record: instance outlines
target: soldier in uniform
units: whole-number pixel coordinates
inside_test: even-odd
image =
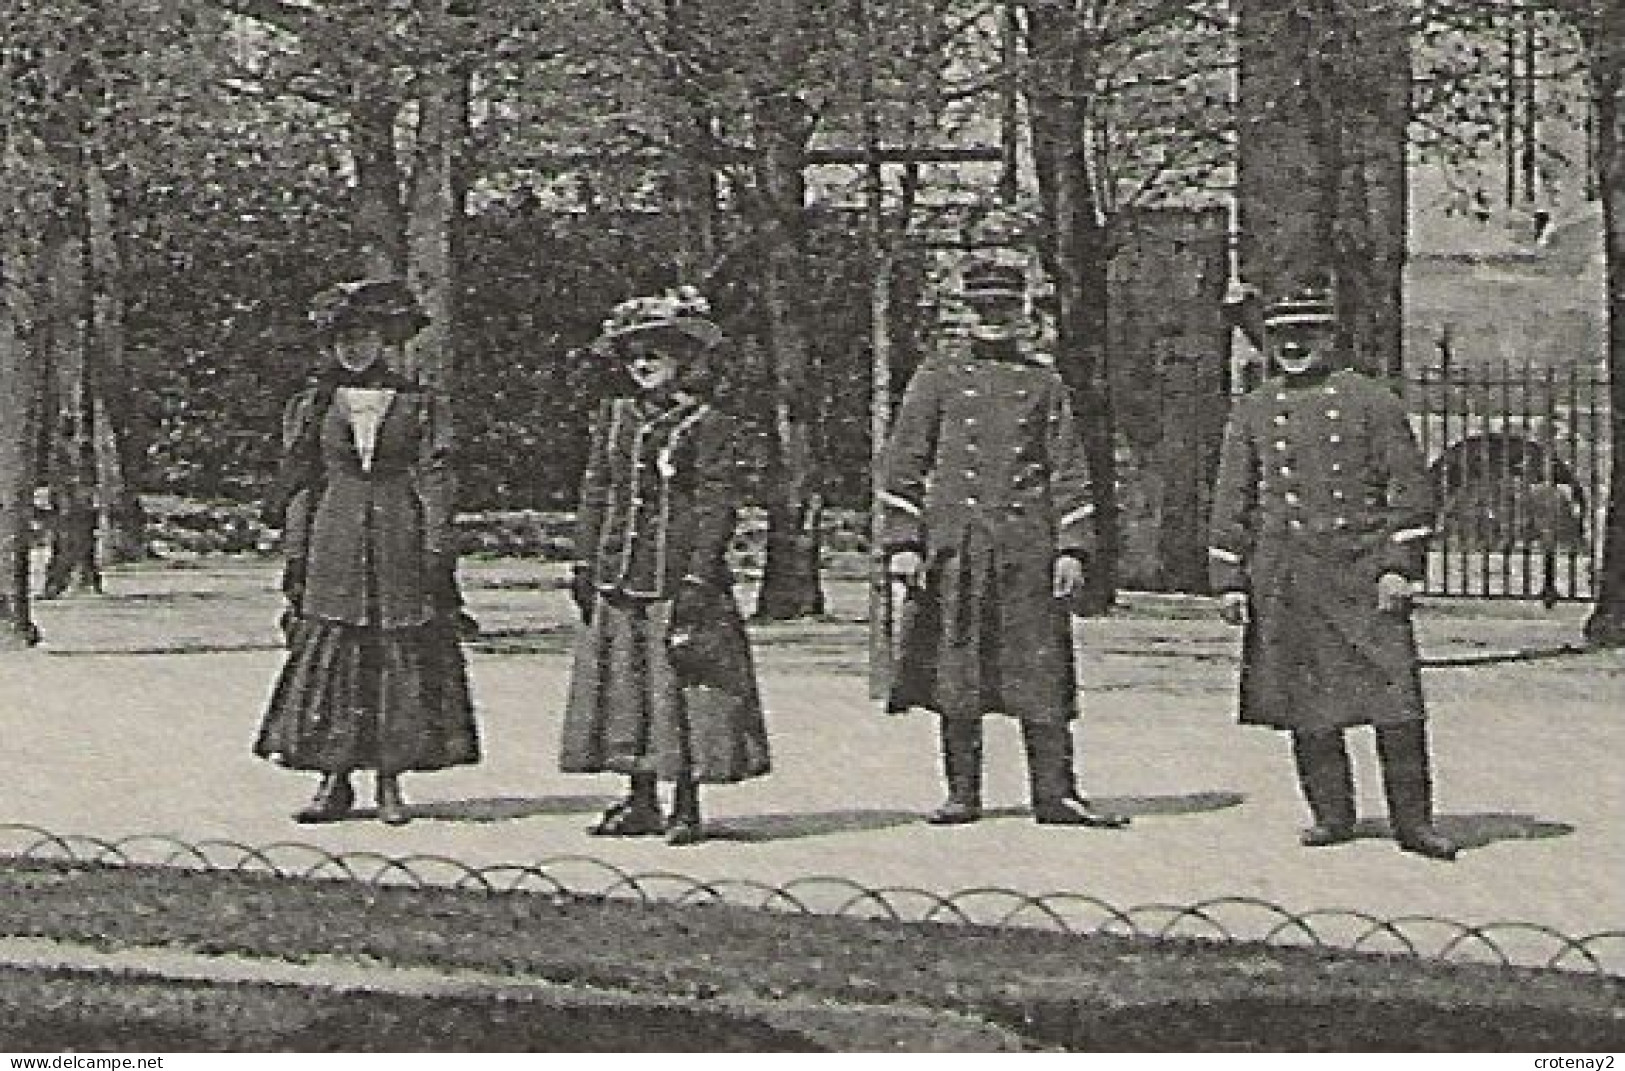
[[[1435,512],[1431,484],[1400,399],[1382,382],[1354,371],[1332,369],[1336,319],[1332,302],[1323,291],[1304,291],[1265,310],[1265,342],[1278,374],[1235,402],[1226,433],[1213,506],[1210,561],[1223,619],[1245,627],[1240,684],[1240,721],[1289,731],[1300,786],[1314,818],[1301,843],[1319,848],[1352,840],[1356,821],[1353,784],[1342,732],[1351,726],[1374,725],[1390,821],[1399,847],[1431,858],[1452,860],[1458,847],[1433,827],[1431,782],[1417,650],[1410,620],[1411,596],[1425,569],[1425,547]]]
[[[918,706],[938,712],[948,797],[928,820],[941,825],[972,823],[981,816],[983,716],[992,711],[1016,717],[1022,725],[1034,817],[1040,824],[1119,827],[1127,820],[1098,810],[1078,794],[1074,776],[1071,725],[1078,712],[1068,600],[1080,597],[1094,530],[1090,483],[1066,388],[1055,372],[1035,362],[1029,351],[1025,271],[1016,265],[981,259],[964,269],[962,297],[976,318],[967,349],[929,362],[914,375],[902,400],[883,464],[880,494],[890,574],[907,587],[896,672],[888,704],[894,711]]]

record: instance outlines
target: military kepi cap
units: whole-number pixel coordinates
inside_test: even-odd
[[[1331,294],[1323,288],[1306,288],[1273,303],[1266,308],[1264,316],[1265,329],[1303,325],[1335,325],[1337,321],[1335,306]]]
[[[1028,290],[1025,271],[1021,266],[987,260],[978,260],[966,266],[962,274],[961,292],[964,299],[973,300],[979,298],[1000,297],[1023,298]]]

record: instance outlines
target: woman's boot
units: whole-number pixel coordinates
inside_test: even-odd
[[[682,846],[696,843],[704,839],[700,808],[698,783],[686,778],[675,782],[672,809],[669,821],[666,827],[666,840],[669,845]]]
[[[354,793],[347,772],[325,773],[311,802],[292,816],[294,821],[303,824],[317,824],[342,820],[350,815],[354,804]]]
[[[631,774],[628,795],[606,810],[597,824],[588,832],[596,836],[629,836],[661,834],[665,827],[658,800],[656,776],[651,773]]]
[[[384,824],[397,826],[406,824],[410,819],[399,785],[398,775],[379,773],[377,777],[377,817]]]

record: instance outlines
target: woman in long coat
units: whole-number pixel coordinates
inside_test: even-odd
[[[336,286],[316,297],[311,313],[331,358],[315,384],[291,400],[284,419],[284,461],[272,510],[282,517],[287,563],[283,587],[289,606],[284,622],[289,651],[254,746],[256,754],[288,767],[322,774],[314,799],[293,817],[299,822],[324,822],[346,818],[354,808],[353,771],[376,771],[377,816],[388,825],[409,820],[399,785],[400,774],[476,762],[479,750],[465,665],[458,644],[450,428],[447,400],[397,373],[403,343],[427,321],[409,290],[397,280],[366,280]]]
[[[702,296],[686,286],[673,294],[627,301],[615,309],[597,348],[620,356],[637,390],[636,397],[611,399],[600,408],[595,421],[579,511],[574,595],[586,622],[576,653],[562,739],[561,768],[567,772],[618,772],[629,776],[629,794],[606,812],[592,832],[612,836],[664,834],[670,844],[688,844],[703,838],[698,784],[737,782],[769,772],[768,740],[750,652],[725,558],[735,527],[740,484],[735,421],[712,404],[708,389],[711,352],[721,337]],[[662,780],[674,783],[670,818],[662,815],[656,785]]]

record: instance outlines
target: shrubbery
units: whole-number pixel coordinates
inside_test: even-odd
[[[262,497],[275,465],[281,408],[311,373],[317,350],[304,314],[309,295],[356,269],[336,205],[290,220],[262,210],[222,228],[211,215],[187,216],[188,208],[152,196],[135,207],[148,217],[131,246],[128,366],[141,371],[131,425],[146,466],[134,480],[141,489],[198,499],[245,500]],[[586,350],[607,308],[630,294],[673,284],[673,221],[654,213],[600,213],[588,220],[498,207],[470,220],[456,362],[455,396],[464,505],[477,510],[568,509],[573,503],[596,400],[621,386],[619,370]],[[812,340],[822,388],[816,396],[796,399],[819,416],[822,492],[830,501],[859,506],[866,500],[869,452],[866,278],[850,221],[829,216],[810,239],[817,290],[805,298],[821,329]],[[708,282],[714,307],[734,343],[726,353],[735,387],[725,404],[765,436],[773,421],[772,376],[756,339],[762,332],[751,264],[744,262]],[[901,365],[911,365],[917,324],[897,339]],[[167,537],[194,543],[187,520],[177,519]],[[234,545],[245,537],[235,532],[221,537]]]
[[[277,554],[280,533],[264,524],[257,505],[225,501],[204,501],[154,495],[144,502],[147,513],[147,551],[152,558],[167,559],[209,554]],[[563,562],[574,557],[574,514],[567,511],[527,510],[493,510],[461,513],[456,522],[462,554],[483,557],[521,557]],[[830,554],[862,553],[868,546],[868,515],[860,510],[834,509],[825,514],[823,548]],[[765,556],[767,518],[759,508],[743,511],[732,550],[736,566],[759,569]]]

